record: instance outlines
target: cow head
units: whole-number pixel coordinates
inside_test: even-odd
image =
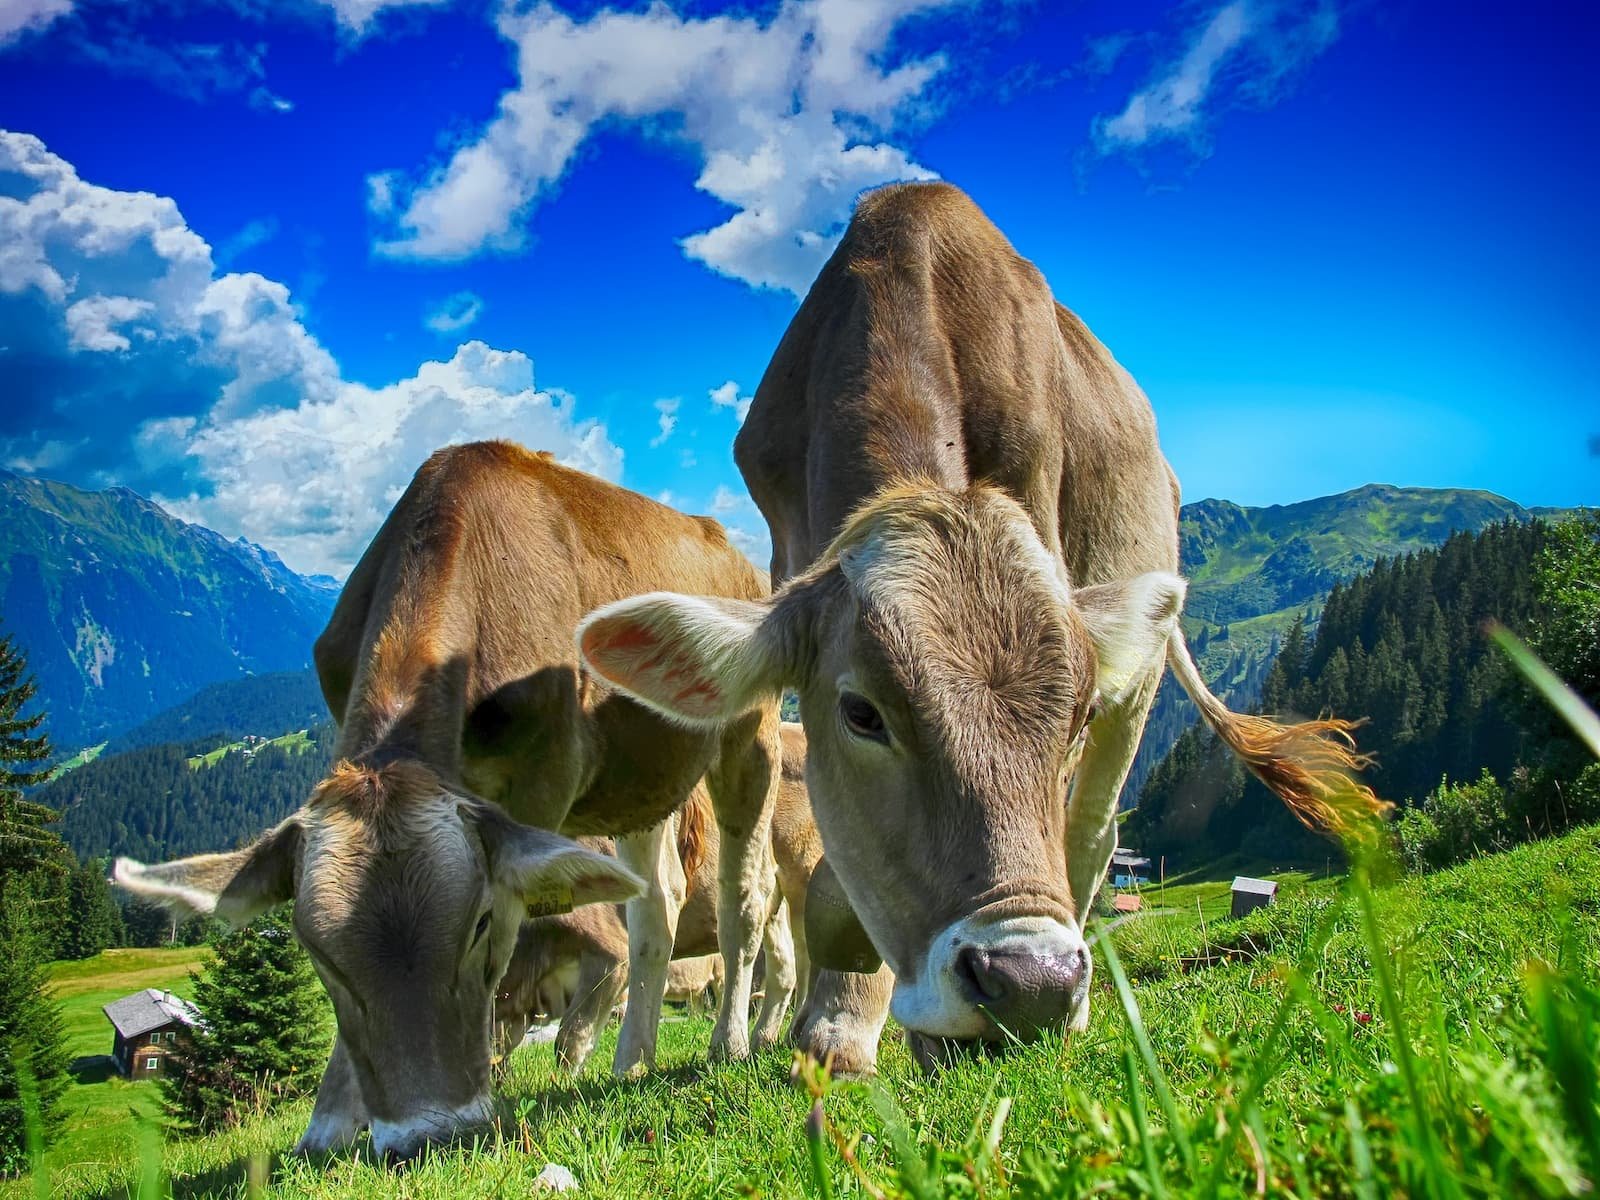
[[[562,837],[513,822],[500,808],[445,786],[436,774],[416,762],[394,762],[378,769],[341,763],[318,788],[307,805],[246,849],[150,866],[119,858],[113,880],[135,894],[176,909],[209,913],[237,925],[270,907],[293,899],[295,930],[332,998],[340,1040],[355,1075],[364,1112],[330,1114],[320,1105],[301,1147],[323,1150],[321,1128],[354,1131],[369,1123],[375,1151],[400,1159],[488,1120],[491,1013],[494,989],[512,954],[524,913],[628,899],[643,886],[622,864]]]
[[[1026,1038],[1070,1020],[1087,998],[1088,955],[1067,883],[1065,828],[1069,788],[1098,701],[1114,703],[1158,669],[1183,596],[1182,579],[1164,573],[1075,590],[1016,502],[987,486],[960,493],[928,487],[887,491],[856,513],[818,563],[765,604],[657,594],[620,601],[590,615],[577,633],[581,651],[594,672],[671,718],[701,725],[725,721],[786,686],[797,690],[808,743],[807,786],[828,861],[878,952],[896,973],[893,1012],[903,1025],[926,1036],[961,1040]]]

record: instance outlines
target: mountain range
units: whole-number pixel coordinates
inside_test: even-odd
[[[268,738],[327,720],[310,662],[311,647],[338,595],[336,580],[297,575],[268,550],[179,520],[149,500],[120,487],[98,493],[0,471],[0,625],[27,654],[60,752],[105,744],[105,757],[163,745],[223,745],[250,734]],[[1329,589],[1384,558],[1438,545],[1452,532],[1564,512],[1529,509],[1486,491],[1373,486],[1289,505],[1251,507],[1209,498],[1182,507],[1180,528],[1182,567],[1191,582],[1183,623],[1206,677],[1237,707],[1253,703],[1280,638],[1298,616],[1314,624]],[[1161,694],[1123,798],[1131,804],[1146,777],[1192,718],[1192,710],[1169,682]],[[151,830],[128,829],[129,838],[153,838]]]
[[[123,487],[96,492],[0,470],[0,626],[27,654],[58,750],[68,751],[106,740],[191,697],[208,685],[267,672],[305,669],[310,665],[311,645],[331,611],[340,586],[332,578],[299,576],[268,550],[177,519],[155,503]]]

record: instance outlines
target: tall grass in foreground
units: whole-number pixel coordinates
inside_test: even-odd
[[[831,1172],[847,1169],[867,1195],[896,1198],[1121,1196],[1154,1197],[1314,1196],[1391,1197],[1573,1196],[1591,1194],[1600,1164],[1600,989],[1595,988],[1592,931],[1586,947],[1569,920],[1554,961],[1535,959],[1524,966],[1518,995],[1477,1014],[1416,1001],[1452,984],[1448,978],[1415,975],[1379,920],[1387,895],[1362,868],[1336,899],[1305,906],[1284,928],[1299,945],[1269,972],[1282,993],[1255,1038],[1231,1040],[1201,1027],[1195,1040],[1210,1069],[1175,1082],[1109,937],[1097,946],[1125,1020],[1120,1042],[1098,1048],[1117,1059],[1123,1087],[1114,1095],[1067,1086],[1069,1137],[1059,1146],[1030,1145],[1009,1161],[998,1151],[1011,1100],[997,1097],[974,1116],[969,1138],[954,1144],[917,1143],[886,1089],[873,1087],[894,1162],[874,1177],[856,1158],[863,1134],[835,1126],[825,1114],[837,1086],[812,1067],[799,1072],[816,1099],[814,1142],[831,1142],[837,1167],[813,1156],[812,1194],[831,1196]],[[1355,953],[1370,969],[1371,1010],[1328,1000],[1325,969]]]

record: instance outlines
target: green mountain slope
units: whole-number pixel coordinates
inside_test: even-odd
[[[0,617],[28,656],[57,747],[64,752],[107,740],[219,681],[309,667],[312,642],[328,616],[338,591],[334,580],[300,577],[267,550],[176,519],[148,500],[120,487],[97,493],[0,471]]]
[[[1336,582],[1349,581],[1381,559],[1437,547],[1456,531],[1476,531],[1506,520],[1525,522],[1540,514],[1490,492],[1464,489],[1405,488],[1377,484],[1293,504],[1254,508],[1212,498],[1188,504],[1180,510],[1180,558],[1190,585],[1183,624],[1203,674],[1235,708],[1255,703],[1279,639],[1301,614],[1313,628],[1322,602]],[[1127,806],[1135,802],[1149,774],[1195,716],[1193,707],[1169,679],[1163,686],[1121,801]]]

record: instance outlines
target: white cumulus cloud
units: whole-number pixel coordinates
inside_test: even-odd
[[[349,568],[426,457],[439,446],[501,436],[553,452],[563,463],[615,480],[622,474],[622,454],[598,422],[576,418],[574,398],[562,392],[535,388],[532,360],[520,352],[496,350],[473,340],[460,346],[449,361],[424,363],[412,377],[378,389],[346,382],[327,399],[307,399],[294,407],[262,410],[237,420],[205,422],[179,442],[198,463],[205,490],[161,500],[181,516],[267,544],[298,568],[341,574]]]
[[[737,423],[742,425],[747,417],[754,397],[740,396],[737,382],[730,380],[708,391],[714,408],[724,408],[734,413]]]
[[[529,213],[569,168],[580,148],[598,127],[623,122],[689,147],[701,167],[696,186],[735,210],[722,224],[683,237],[683,251],[712,269],[748,283],[804,292],[836,242],[856,194],[870,185],[934,175],[891,141],[906,112],[926,102],[926,88],[947,63],[943,54],[894,61],[893,34],[913,15],[962,6],[971,0],[785,0],[773,14],[686,17],[660,2],[633,13],[606,9],[577,21],[548,3],[501,14],[500,32],[516,46],[520,83],[501,98],[498,114],[481,133],[417,179],[391,170],[369,181],[369,207],[392,228],[376,249],[391,256],[456,260],[487,250],[512,251],[523,245]]]
[[[29,361],[0,410],[0,461],[96,482],[123,482],[145,488],[186,518],[266,544],[297,569],[343,573],[352,564],[417,466],[439,445],[487,437],[511,437],[606,478],[619,478],[623,458],[602,424],[578,417],[573,396],[536,386],[529,357],[471,341],[396,383],[374,388],[343,378],[337,363],[302,322],[285,285],[255,273],[217,273],[210,245],[187,226],[173,200],[143,192],[122,192],[89,183],[35,137],[0,130],[0,325]]]

